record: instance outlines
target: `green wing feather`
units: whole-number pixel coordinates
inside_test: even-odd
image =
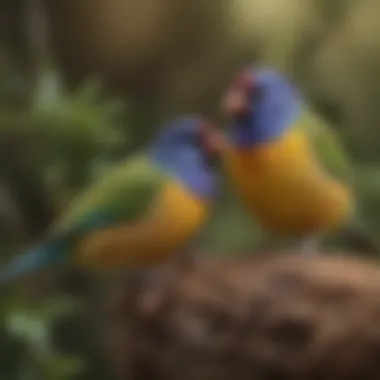
[[[131,221],[142,217],[148,209],[157,195],[165,181],[165,174],[157,168],[145,158],[139,157],[135,159],[126,161],[117,165],[111,170],[99,181],[73,201],[67,212],[57,224],[50,230],[51,234],[46,241],[17,258],[0,271],[0,283],[6,283],[22,275],[42,267],[67,258],[76,239],[95,229],[104,228],[122,221]]]
[[[331,174],[340,178],[351,181],[353,174],[349,156],[348,155],[336,132],[331,128],[325,120],[308,108],[305,108],[302,117],[301,123],[301,128],[305,128],[306,133],[311,138],[309,140],[321,162]]]
[[[75,233],[80,231],[106,227],[120,221],[132,221],[143,217],[151,205],[164,182],[165,178],[165,174],[157,168],[144,156],[138,156],[133,159],[127,160],[118,164],[96,183],[85,191],[70,204],[67,211],[58,222],[54,229],[55,233],[71,232]]]
[[[362,196],[365,174],[358,180],[358,174],[336,132],[330,128],[327,122],[310,110],[306,110],[303,116],[304,120],[301,127],[305,128],[312,144],[316,152],[322,163],[330,173],[337,177],[347,181],[353,192],[357,204],[355,208],[355,212],[340,231],[341,240],[349,242],[350,249],[355,249],[359,252],[373,254],[375,251],[378,256],[379,248],[374,234],[373,236],[366,217],[365,219],[362,214],[363,208]],[[374,178],[374,173],[371,173],[369,177]]]

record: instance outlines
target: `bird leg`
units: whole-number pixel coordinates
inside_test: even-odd
[[[302,239],[302,240],[299,247],[300,250],[302,255],[310,257],[315,256],[317,256],[319,252],[319,239],[315,237],[309,237]]]

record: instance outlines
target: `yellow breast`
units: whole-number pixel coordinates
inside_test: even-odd
[[[313,233],[332,228],[348,217],[352,207],[352,198],[348,188],[338,181],[330,177],[319,164],[302,130],[294,129],[273,144],[254,149],[241,151],[232,148],[227,149],[225,162],[236,190],[247,207],[263,226],[278,233],[284,234],[301,235]]]
[[[140,220],[133,223],[125,223],[106,230],[99,231],[85,237],[77,247],[76,254],[85,265],[102,269],[129,265],[134,266],[149,265],[154,264],[166,258],[187,243],[190,238],[195,234],[206,218],[208,213],[208,205],[195,197],[181,185],[171,181],[163,188],[150,213]]]

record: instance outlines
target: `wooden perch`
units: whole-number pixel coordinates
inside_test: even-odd
[[[308,258],[292,255],[261,256],[230,259],[200,258],[185,265],[168,264],[158,270],[155,277],[148,275],[136,281],[131,281],[111,300],[107,333],[108,346],[112,364],[120,380],[233,380],[315,379],[322,380],[380,379],[380,270],[370,263],[353,259],[325,257]]]

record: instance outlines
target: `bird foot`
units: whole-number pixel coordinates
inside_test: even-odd
[[[318,256],[319,252],[319,244],[317,239],[312,239],[308,238],[310,239],[306,239],[301,243],[300,248],[301,254],[306,257],[313,257]]]

